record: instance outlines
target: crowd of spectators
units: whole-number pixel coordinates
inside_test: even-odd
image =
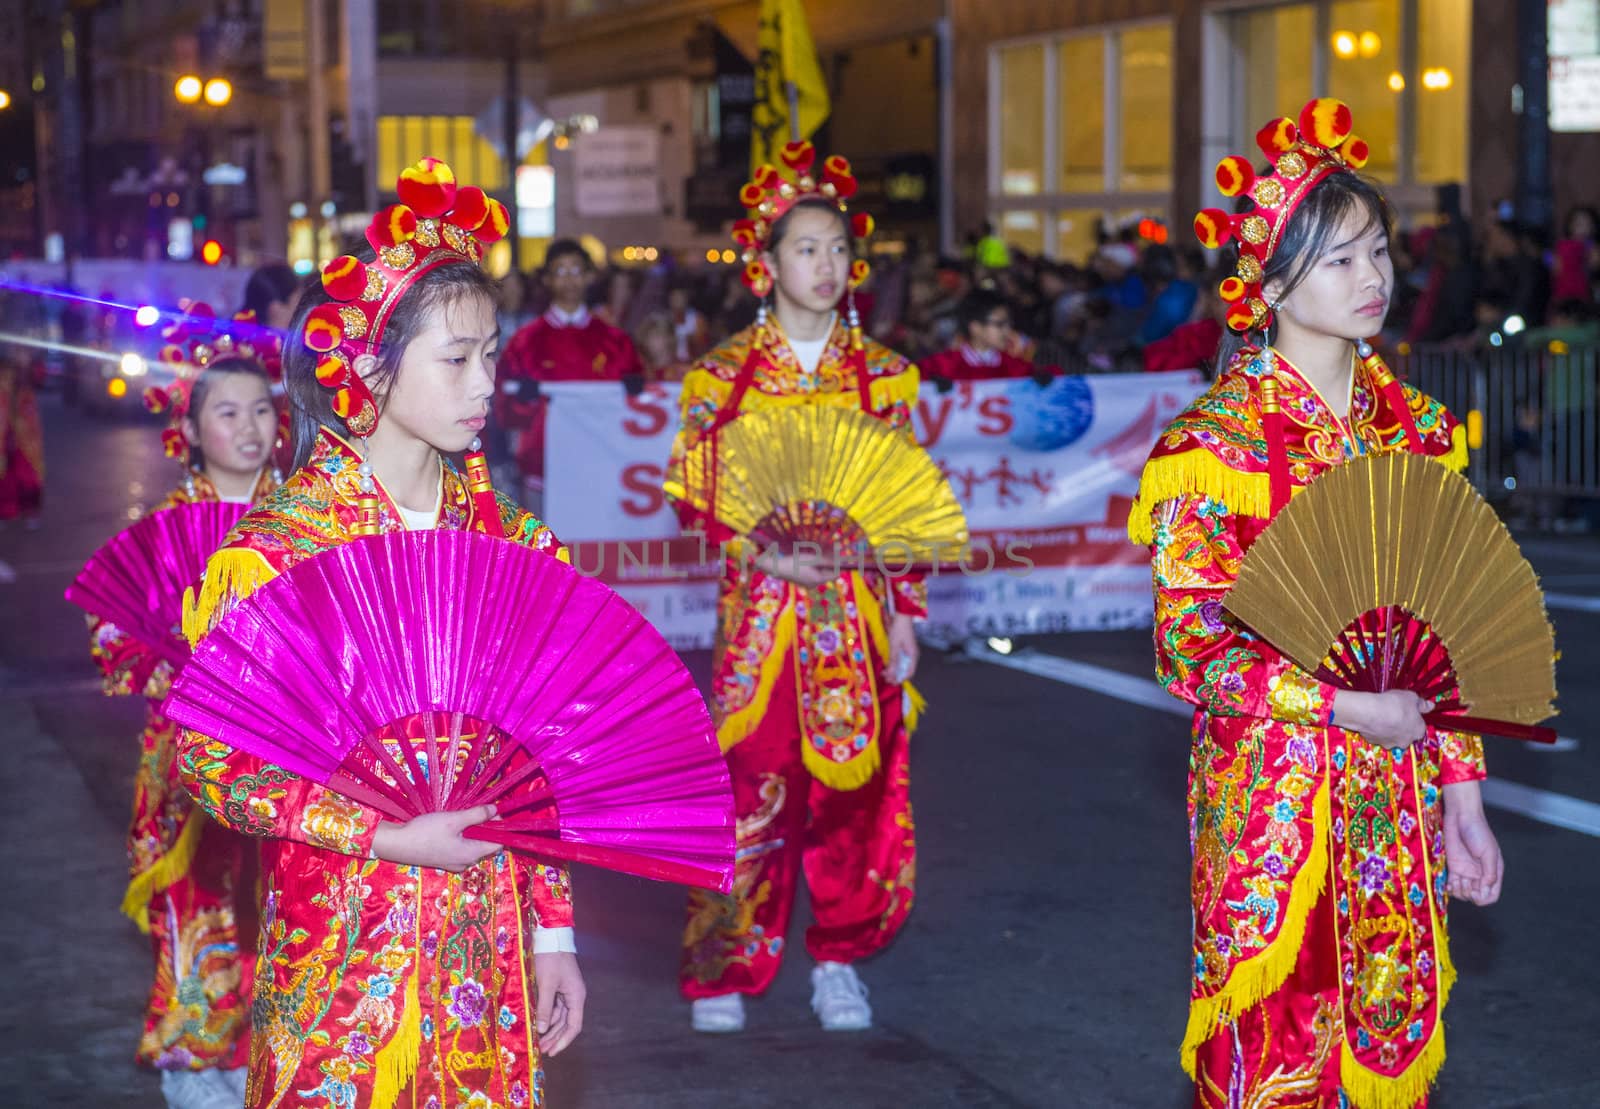
[[[1151,241],[1132,226],[1107,236],[1088,258],[1057,262],[1008,245],[986,226],[958,257],[913,249],[875,260],[874,276],[858,296],[858,309],[871,335],[920,362],[972,341],[969,293],[998,297],[1009,320],[1002,348],[1036,365],[1070,373],[1210,368],[1225,308],[1215,290],[1226,273],[1197,246]],[[1588,207],[1571,211],[1558,237],[1506,220],[1475,233],[1459,216],[1398,234],[1392,246],[1397,278],[1385,337],[1391,349],[1423,347],[1463,350],[1506,344],[1535,347],[1557,341],[1576,347],[1600,343],[1600,215]],[[673,379],[715,342],[753,321],[757,304],[741,283],[737,266],[686,266],[666,255],[651,267],[599,270],[587,298],[593,312],[632,335],[651,378]],[[502,321],[509,333],[544,310],[548,297],[537,274],[514,275],[506,281]]]

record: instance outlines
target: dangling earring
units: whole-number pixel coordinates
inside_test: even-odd
[[[358,466],[357,518],[352,531],[356,536],[372,536],[380,533],[379,506],[373,469],[365,454],[367,444],[363,437],[357,440],[356,449],[361,460]]]
[[[756,325],[758,329],[765,329],[768,323],[769,311],[769,303],[768,298],[764,297],[759,300],[756,318]]]
[[[193,471],[186,460],[183,465],[183,485],[185,494],[190,500],[194,500],[197,496],[197,489],[195,484]]]

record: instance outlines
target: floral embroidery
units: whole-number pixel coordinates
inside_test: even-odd
[[[305,808],[301,824],[309,843],[350,854],[352,841],[364,831],[361,806],[338,794],[328,791],[323,792]],[[276,809],[270,809],[272,815],[276,814]]]
[[[524,1026],[523,998],[533,993],[515,938],[531,915],[552,928],[571,925],[565,869],[540,865],[543,877],[531,882],[534,864],[508,865],[504,853],[459,875],[385,863],[365,857],[378,816],[350,800],[216,741],[184,733],[178,763],[190,788],[208,811],[228,826],[268,839],[263,845],[263,919],[251,1049],[251,1103],[343,1108],[391,1061],[416,1070],[405,1079],[417,1104],[441,1109],[540,1102],[538,1051],[514,1031]],[[324,434],[307,467],[239,525],[229,545],[256,551],[276,572],[347,539],[355,516],[356,456],[339,439]],[[446,471],[441,527],[474,527],[475,507],[458,473]],[[559,546],[542,523],[501,501],[507,535],[553,553]],[[387,744],[420,743],[420,721],[405,721],[382,737]],[[421,1041],[420,1058],[383,1057],[403,1031]],[[386,527],[399,527],[398,517],[388,510]]]
[[[1291,923],[1310,912],[1320,881],[1299,882],[1314,859],[1327,858],[1327,885],[1337,913],[1338,975],[1346,990],[1318,1015],[1330,1043],[1314,1045],[1320,1059],[1336,1048],[1340,1031],[1361,1064],[1381,1075],[1400,1076],[1431,1043],[1439,1026],[1445,873],[1439,783],[1483,774],[1477,739],[1436,732],[1408,750],[1391,753],[1328,724],[1333,691],[1238,624],[1220,604],[1245,552],[1267,522],[1219,499],[1252,498],[1250,481],[1267,471],[1254,380],[1272,368],[1281,384],[1292,476],[1302,486],[1347,456],[1348,435],[1292,368],[1264,357],[1237,364],[1163,434],[1152,461],[1195,450],[1218,464],[1195,464],[1190,489],[1136,509],[1150,514],[1158,676],[1166,689],[1196,705],[1189,796],[1192,860],[1194,1006],[1218,1017],[1198,1038],[1227,1035],[1227,1013],[1242,1011],[1238,983],[1258,983],[1260,960],[1294,960],[1274,945]],[[1237,1055],[1232,1079],[1210,1069],[1217,1056],[1211,1043],[1197,1087],[1203,1106],[1266,1105],[1292,1087],[1275,1085],[1287,1073],[1315,1075],[1299,1041],[1287,1063],[1275,1048],[1252,1061]],[[1383,393],[1359,376],[1349,422],[1361,450],[1405,449],[1404,427]],[[1407,389],[1407,402],[1430,455],[1449,451],[1455,424],[1438,405]],[[1299,1101],[1315,1097],[1315,1083],[1297,1088]]]

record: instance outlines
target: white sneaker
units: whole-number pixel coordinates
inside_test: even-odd
[[[811,978],[813,987],[812,1008],[825,1031],[857,1031],[870,1029],[872,1021],[872,1011],[867,999],[868,992],[851,965],[837,962],[820,962],[812,971]]]
[[[697,999],[692,1002],[691,1022],[693,1030],[704,1033],[723,1034],[741,1032],[745,1026],[745,1014],[742,995],[734,993],[708,998]]]
[[[182,1070],[161,1072],[162,1093],[168,1109],[242,1109],[245,1098],[243,1079],[247,1072],[243,1068],[233,1071],[222,1071],[211,1067],[198,1071]]]

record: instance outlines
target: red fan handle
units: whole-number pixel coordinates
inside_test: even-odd
[[[1437,728],[1452,731],[1485,735],[1492,735],[1538,743],[1553,744],[1558,738],[1556,730],[1545,726],[1535,726],[1444,712],[1435,712],[1423,716],[1426,723]]]
[[[726,893],[731,891],[731,874],[716,867],[647,857],[610,847],[573,842],[553,837],[496,828],[494,821],[463,829],[463,837],[498,844],[538,860],[583,863],[659,881],[700,887]]]

